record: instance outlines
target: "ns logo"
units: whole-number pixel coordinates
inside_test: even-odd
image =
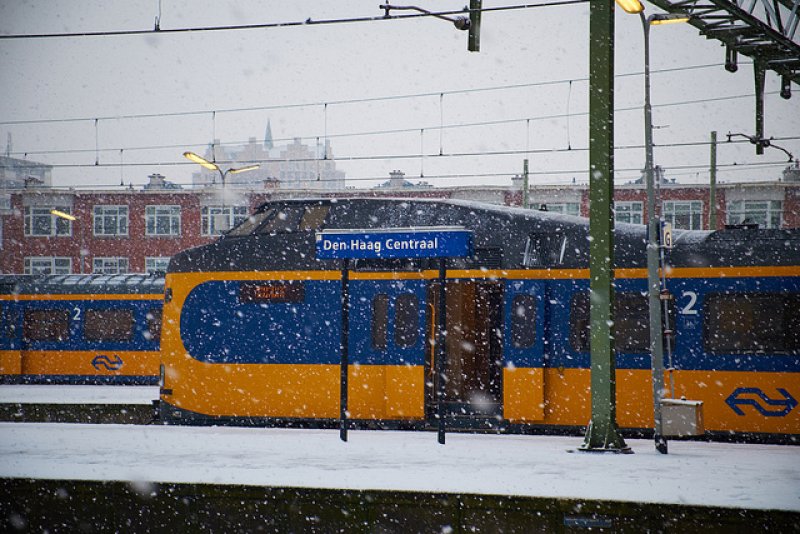
[[[123,360],[119,356],[115,354],[112,358],[106,355],[97,355],[91,362],[93,367],[97,370],[103,370],[100,368],[105,368],[105,370],[111,371],[115,371],[120,369],[123,365]]]
[[[765,393],[760,388],[748,387],[742,387],[736,389],[725,401],[728,406],[739,416],[744,416],[746,411],[741,408],[748,406],[752,407],[757,412],[766,417],[785,417],[798,405],[798,401],[787,391],[783,388],[777,388],[778,398],[772,398]]]

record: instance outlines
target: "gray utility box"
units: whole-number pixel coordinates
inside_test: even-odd
[[[662,431],[664,436],[682,437],[683,436],[696,436],[703,435],[705,431],[703,416],[703,402],[683,399],[661,399],[662,411]]]

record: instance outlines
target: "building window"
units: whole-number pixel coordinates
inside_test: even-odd
[[[24,274],[72,274],[72,260],[68,257],[24,257]]]
[[[542,211],[546,211],[575,216],[580,216],[580,204],[576,202],[566,202],[564,203],[543,203],[539,206]]]
[[[201,231],[202,235],[217,235],[236,226],[248,218],[248,208],[245,206],[203,206],[201,212]]]
[[[702,201],[663,201],[663,211],[662,215],[664,220],[671,223],[673,228],[678,229],[695,230],[699,230],[703,228],[702,219],[703,206]]]
[[[181,226],[180,222],[181,210],[180,206],[174,205],[148,205],[146,208],[146,235],[151,236],[179,236],[181,231]]]
[[[96,274],[118,274],[127,273],[129,269],[129,265],[128,258],[122,257],[95,257],[93,260],[93,272]]]
[[[741,200],[728,203],[727,210],[727,224],[758,224],[760,228],[765,228],[776,229],[781,227],[782,213],[782,201],[763,201]]]
[[[35,206],[26,206],[25,211],[24,232],[26,236],[72,236],[72,221],[56,216],[50,212],[54,209],[66,214],[71,215],[71,208],[64,206],[51,206],[47,207]]]
[[[94,236],[128,236],[128,206],[106,205],[99,205],[94,207]]]
[[[145,257],[145,273],[151,274],[157,272],[166,272],[169,264],[170,258],[168,257]]]
[[[643,203],[634,201],[622,201],[618,202],[614,202],[614,214],[616,223],[620,223],[643,224]]]

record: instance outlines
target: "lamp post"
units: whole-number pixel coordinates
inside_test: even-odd
[[[230,218],[225,212],[225,185],[227,174],[236,174],[251,171],[260,168],[259,164],[251,165],[239,168],[230,168],[223,171],[215,162],[211,162],[202,157],[197,154],[190,151],[183,152],[184,157],[210,170],[214,170],[218,172],[221,178],[222,190],[222,214],[226,219],[227,223],[223,229],[224,230],[228,230],[230,223]]]
[[[85,256],[88,255],[88,251],[85,251],[83,233],[83,226],[80,227],[79,252],[79,263],[80,261],[79,269],[81,274],[83,274],[85,270]],[[72,222],[77,221],[77,218],[69,213],[64,212],[57,209],[50,209],[50,214],[60,218]]]
[[[644,98],[645,170],[647,205],[647,268],[650,348],[652,363],[652,373],[654,412],[654,439],[656,449],[665,455],[668,451],[667,442],[662,430],[662,401],[664,385],[663,338],[662,314],[660,298],[661,283],[659,275],[659,248],[658,233],[660,229],[660,221],[655,212],[655,196],[652,131],[652,111],[650,97],[650,54],[649,31],[652,25],[686,22],[690,17],[679,14],[655,14],[645,18],[644,7],[639,0],[616,0],[619,6],[627,13],[638,14],[642,23],[644,38],[644,70],[645,92]]]

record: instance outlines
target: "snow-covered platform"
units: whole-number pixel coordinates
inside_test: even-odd
[[[335,430],[266,429],[256,428],[62,424],[42,423],[0,423],[0,478],[29,479],[154,482],[359,490],[381,490],[576,499],[800,512],[800,447],[788,446],[671,441],[669,455],[658,454],[649,440],[628,440],[634,455],[573,452],[582,444],[582,438],[542,436],[447,434],[447,445],[437,444],[435,432],[351,431],[348,442],[341,442]]]
[[[158,386],[136,386],[126,385],[122,386],[94,385],[24,385],[2,384],[0,388],[0,404],[110,404],[149,405],[160,396]]]

